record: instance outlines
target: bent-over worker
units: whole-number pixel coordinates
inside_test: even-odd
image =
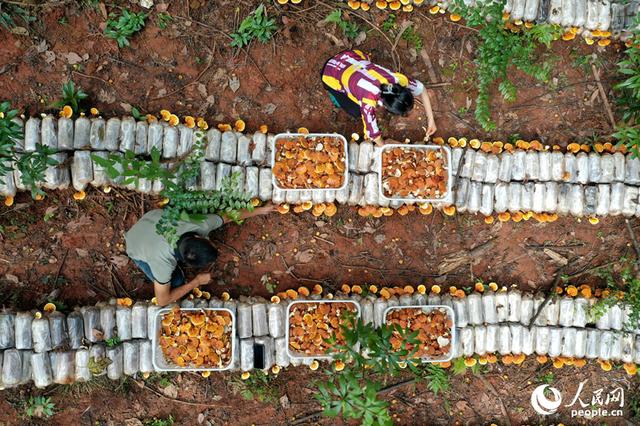
[[[334,105],[343,109],[349,114],[356,118],[362,117],[364,123],[365,135],[379,145],[383,144],[381,133],[376,120],[376,108],[382,106],[388,111],[397,115],[404,115],[413,109],[414,101],[414,96],[420,96],[427,116],[427,136],[432,135],[437,130],[434,119],[429,96],[421,82],[373,63],[360,50],[348,50],[339,53],[326,62],[321,73],[323,85],[328,92]]]
[[[157,209],[148,212],[125,234],[126,250],[127,254],[154,284],[154,291],[158,306],[165,306],[180,299],[194,289],[211,281],[211,272],[200,272],[193,280],[186,282],[183,267],[191,267],[201,271],[211,266],[219,256],[216,249],[208,238],[210,232],[230,221],[215,214],[208,214],[203,222],[187,221],[180,221],[177,226],[178,241],[175,250],[165,238],[156,231],[156,226],[162,215],[162,210]],[[246,211],[241,214],[240,219],[245,219],[273,211],[273,204],[256,209],[251,212]]]

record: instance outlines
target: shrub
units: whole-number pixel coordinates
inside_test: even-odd
[[[539,66],[533,58],[536,43],[540,42],[547,45],[561,34],[559,27],[550,25],[537,25],[534,30],[522,30],[516,33],[505,30],[502,15],[506,0],[488,0],[473,6],[466,5],[463,0],[455,0],[451,11],[465,17],[469,26],[479,27],[478,34],[480,41],[475,58],[478,94],[476,100],[475,116],[477,120],[485,130],[495,130],[496,124],[491,120],[490,103],[490,88],[494,82],[499,81],[498,88],[504,99],[509,102],[516,101],[517,89],[509,77],[509,68],[513,66],[541,81],[548,81],[551,70],[551,62],[545,61]]]
[[[237,31],[231,34],[232,39],[231,46],[234,47],[241,48],[250,44],[254,39],[264,43],[268,42],[272,37],[277,27],[274,19],[270,19],[267,17],[266,10],[263,4],[260,4],[257,8],[246,17],[241,23]]]
[[[124,9],[121,15],[110,14],[110,19],[107,20],[107,24],[104,33],[106,37],[116,40],[119,48],[122,48],[130,45],[129,39],[136,33],[140,31],[144,28],[147,14],[141,12],[137,13]]]

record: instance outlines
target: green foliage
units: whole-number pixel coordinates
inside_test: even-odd
[[[25,411],[25,415],[30,418],[32,417],[39,418],[47,418],[51,417],[54,413],[55,405],[49,397],[37,396],[35,397],[31,396],[26,403]]]
[[[45,170],[50,166],[54,166],[58,165],[58,161],[51,157],[57,151],[53,148],[45,146],[36,143],[36,151],[22,154],[15,160],[16,166],[21,173],[21,179],[24,185],[30,189],[33,199],[38,195],[43,196],[46,194],[37,185],[45,180]]]
[[[122,342],[122,340],[117,335],[105,340],[105,343],[106,347],[111,348],[115,347],[121,344]]]
[[[268,18],[264,4],[260,4],[257,8],[246,17],[241,23],[237,31],[231,34],[232,40],[231,45],[232,47],[241,48],[250,44],[254,39],[264,43],[268,42],[272,37],[277,27],[275,19],[271,18]]]
[[[144,28],[147,14],[141,12],[137,13],[124,9],[121,15],[110,14],[110,19],[107,20],[106,27],[104,31],[104,35],[109,38],[116,40],[119,48],[122,48],[130,45],[129,39],[136,33],[140,31]]]
[[[533,37],[533,39],[540,43],[544,44],[547,48],[551,48],[551,43],[561,38],[564,32],[564,30],[561,26],[553,24],[537,24],[530,29],[529,28],[528,34]]]
[[[364,386],[361,379],[354,371],[350,369],[326,382],[317,384],[319,393],[315,395],[323,409],[323,414],[329,417],[336,417],[342,413],[343,419],[361,419],[363,425],[393,425],[388,409],[388,402],[377,399],[377,394],[380,389],[380,384],[368,379],[364,379]]]
[[[413,47],[416,51],[420,51],[423,47],[423,43],[422,39],[412,25],[407,27],[403,33],[401,38],[409,43],[409,45]]]
[[[420,368],[418,377],[427,381],[427,386],[436,396],[440,393],[445,393],[450,391],[451,387],[449,376],[446,370],[439,365],[435,364],[426,364]]]
[[[142,113],[137,107],[132,107],[131,112],[132,117],[137,121],[146,121],[147,117],[147,114]]]
[[[395,29],[397,28],[397,18],[395,14],[391,13],[387,17],[383,22],[381,26],[381,29],[385,32],[391,32]]]
[[[246,400],[256,400],[265,403],[274,403],[278,401],[279,393],[278,389],[274,384],[275,376],[266,374],[261,370],[253,370],[248,379],[244,380],[237,377],[233,378],[230,382],[231,389],[234,395],[239,395]]]
[[[341,9],[336,9],[324,18],[324,22],[336,24],[341,30],[346,37],[350,40],[354,40],[358,35],[361,31],[359,27],[355,22],[345,19],[343,13]]]
[[[418,367],[412,362],[405,362],[417,349],[417,332],[410,333],[396,325],[384,325],[377,328],[350,314],[346,314],[340,328],[345,341],[342,345],[337,343],[334,335],[327,342],[333,345],[332,354],[335,360],[345,363],[345,369],[337,375],[330,374],[329,379],[318,384],[318,392],[315,396],[323,408],[323,413],[331,418],[341,414],[344,419],[361,419],[364,425],[392,425],[387,402],[378,399],[377,395],[381,388],[381,382],[371,379],[371,375],[380,375],[385,377],[394,376],[407,366],[415,374],[419,374]],[[403,345],[397,350],[392,347],[390,338],[395,330],[403,338]],[[414,344],[414,350],[407,350],[407,344]]]
[[[627,149],[631,154],[632,158],[636,158],[640,157],[640,128],[638,127],[639,122],[633,126],[622,125],[616,127],[616,132],[611,135],[618,141],[618,145],[625,145]],[[624,113],[635,114],[640,110],[640,102],[635,108],[639,109],[633,112],[631,107]]]
[[[540,383],[548,384],[552,384],[555,380],[555,376],[553,372],[550,372],[543,375],[539,375],[536,380]]]
[[[516,33],[505,31],[503,23],[502,14],[506,0],[485,0],[482,5],[468,6],[461,0],[454,0],[452,11],[466,18],[468,25],[479,27],[478,34],[480,43],[476,51],[477,94],[475,115],[477,120],[485,130],[493,130],[497,127],[491,119],[490,104],[490,88],[494,82],[499,81],[499,90],[505,100],[510,102],[516,99],[517,89],[509,78],[509,70],[512,65],[540,81],[548,81],[551,70],[551,64],[547,61],[540,64],[534,58],[534,50],[538,42],[548,45],[560,30],[554,26],[548,25],[535,26],[535,31],[528,30]]]
[[[631,392],[631,396],[629,400],[629,406],[630,420],[635,420],[636,422],[640,422],[640,389],[636,389],[636,390]]]
[[[150,181],[160,180],[164,188],[160,194],[169,199],[169,203],[164,207],[162,216],[157,225],[157,232],[164,237],[171,245],[175,245],[179,237],[176,228],[179,221],[201,221],[205,219],[205,215],[214,213],[222,215],[239,223],[241,210],[253,210],[250,197],[243,189],[237,173],[222,180],[220,191],[203,191],[194,189],[200,170],[200,163],[204,160],[205,142],[205,133],[199,130],[195,134],[195,140],[191,151],[184,159],[171,168],[166,167],[161,161],[161,153],[156,147],[152,149],[149,161],[138,158],[132,151],[126,151],[124,155],[112,154],[105,159],[92,154],[92,159],[103,168],[112,180],[122,179],[122,184],[139,186],[141,178]]]
[[[67,83],[63,84],[62,89],[62,98],[51,105],[55,108],[61,108],[68,104],[72,109],[75,114],[79,114],[81,111],[81,103],[88,98],[88,94],[83,91],[81,87],[76,87],[73,81],[69,80]]]
[[[156,19],[157,25],[160,29],[166,29],[169,24],[173,21],[173,17],[169,14],[163,12],[158,14]]]
[[[31,22],[35,21],[35,17],[30,15],[28,11],[18,5],[4,2],[0,2],[0,25],[9,31],[17,26],[16,20],[19,19],[23,21],[27,25]]]
[[[175,424],[175,420],[172,415],[169,415],[166,419],[152,418],[154,419],[147,420],[142,423],[146,426],[171,426]]]
[[[638,148],[640,144],[640,46],[640,31],[637,24],[640,24],[640,19],[636,17],[636,24],[631,28],[635,28],[631,46],[625,51],[626,55],[624,59],[618,62],[618,71],[624,80],[614,86],[614,89],[620,93],[616,98],[616,103],[618,108],[622,113],[622,123],[616,128],[616,132],[612,135],[619,143],[619,145],[625,145],[633,157],[640,157],[640,152]]]
[[[21,140],[23,137],[21,125],[12,120],[18,116],[18,110],[11,109],[11,105],[9,101],[0,102],[0,183],[4,183],[5,176],[13,170],[13,163],[21,174],[21,179],[25,186],[30,188],[33,199],[38,195],[44,195],[44,193],[38,186],[44,179],[47,167],[59,164],[51,155],[57,152],[52,148],[37,144],[35,152],[22,153],[18,154],[15,149],[16,142]]]
[[[628,315],[627,322],[623,325],[626,330],[632,330],[640,326],[640,279],[634,272],[634,262],[624,257],[620,259],[620,271],[615,275],[611,267],[602,269],[596,272],[596,275],[605,280],[610,293],[608,296],[599,298],[596,303],[590,306],[588,313],[590,318],[595,321],[601,317],[612,306],[619,305],[624,310],[628,310]]]

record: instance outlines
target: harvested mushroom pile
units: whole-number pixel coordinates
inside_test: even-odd
[[[356,312],[355,304],[347,302],[322,302],[318,303],[301,303],[292,305],[289,312],[289,349],[303,356],[325,355],[331,347],[325,340],[333,336],[336,337],[337,344],[344,344],[344,338],[340,329],[340,324],[344,322],[344,313],[349,312]]]
[[[191,368],[223,368],[231,362],[232,352],[232,317],[227,311],[213,311],[209,310],[193,311],[182,311],[177,307],[170,312],[164,315],[161,322],[161,329],[159,339],[159,344],[166,360],[171,363],[180,367]]]
[[[415,358],[426,358],[437,359],[444,358],[450,353],[452,341],[451,330],[453,325],[452,320],[443,309],[435,309],[429,312],[425,312],[424,308],[403,308],[392,310],[388,312],[386,319],[387,324],[397,324],[403,329],[412,332],[418,331],[417,339],[419,342],[417,351],[411,356]],[[394,331],[390,340],[393,348],[399,351],[403,346],[403,337],[396,331]],[[407,342],[406,349],[410,351],[414,350],[414,345]]]
[[[346,157],[344,142],[336,137],[308,137],[301,136],[293,138],[277,139],[274,165],[272,170],[280,189],[336,189],[341,187],[345,181]]]
[[[382,151],[382,187],[384,195],[389,198],[436,199],[445,198],[447,190],[447,168],[445,152],[441,150],[426,149],[417,147],[396,147]]]

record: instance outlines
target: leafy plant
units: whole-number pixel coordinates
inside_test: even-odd
[[[591,319],[596,320],[602,317],[607,310],[613,306],[620,305],[621,309],[626,310],[628,315],[626,323],[623,325],[625,329],[632,330],[640,326],[640,279],[633,271],[634,266],[633,262],[628,259],[623,257],[620,261],[621,270],[615,277],[611,267],[597,271],[596,275],[605,280],[608,288],[607,295],[598,299],[596,303],[590,306],[588,313]]]
[[[359,27],[355,22],[344,19],[342,9],[336,9],[326,16],[323,22],[336,24],[341,30],[346,37],[350,40],[354,40],[358,35],[361,31]]]
[[[169,24],[173,21],[173,17],[170,14],[162,12],[157,15],[156,22],[157,20],[157,26],[161,29],[166,29]]]
[[[630,47],[625,51],[626,57],[618,63],[618,72],[625,79],[613,87],[619,94],[616,99],[617,108],[622,112],[622,123],[616,128],[616,132],[612,135],[619,143],[619,145],[625,145],[633,157],[640,157],[640,152],[638,148],[640,141],[640,43],[640,30],[637,28],[640,23],[640,18],[636,17],[633,36]]]
[[[277,388],[273,383],[275,376],[268,375],[261,370],[254,370],[247,380],[243,380],[237,377],[233,378],[230,382],[231,389],[234,395],[239,395],[246,400],[256,400],[265,403],[273,403],[277,401],[279,396],[279,392]]]
[[[4,184],[6,175],[12,171],[15,165],[21,175],[21,180],[24,185],[31,190],[32,197],[35,198],[39,195],[44,197],[44,192],[37,186],[44,180],[47,167],[58,165],[58,161],[51,157],[56,151],[52,148],[37,144],[35,152],[16,153],[16,143],[23,138],[22,131],[22,127],[18,122],[13,121],[18,115],[18,111],[11,108],[10,101],[0,102],[0,183]]]
[[[320,383],[318,387],[319,393],[315,396],[323,408],[323,414],[329,417],[336,417],[341,414],[346,419],[362,419],[362,425],[392,425],[392,420],[388,410],[388,402],[377,399],[377,394],[380,389],[380,384],[366,378],[363,387],[359,376],[350,370],[325,383]]]
[[[268,18],[264,4],[260,4],[257,8],[246,17],[241,23],[237,31],[231,34],[232,40],[231,45],[232,47],[241,48],[248,45],[252,40],[257,40],[263,43],[267,42],[272,38],[273,34],[277,28],[276,21],[272,18]]]
[[[18,19],[22,20],[26,24],[35,21],[35,17],[30,15],[28,11],[16,4],[0,2],[0,25],[6,29],[11,30],[17,26],[16,20]]]
[[[277,287],[277,282],[274,282],[269,274],[263,274],[260,279],[261,283],[265,286],[266,290],[272,295],[275,291]]]
[[[403,33],[401,38],[409,43],[409,45],[413,47],[416,51],[420,51],[423,47],[423,43],[422,39],[412,25],[405,29]]]
[[[129,39],[136,33],[140,31],[144,28],[147,14],[141,12],[137,13],[124,9],[121,15],[110,14],[110,19],[107,20],[106,26],[104,33],[106,37],[116,40],[119,48],[122,48],[130,45]]]
[[[154,419],[147,420],[142,423],[146,426],[171,426],[175,424],[175,420],[172,415],[169,415],[166,419],[152,418]]]
[[[38,396],[35,397],[31,396],[26,404],[25,413],[27,417],[46,418],[53,416],[55,408],[55,404],[50,400],[52,399],[48,397]]]
[[[423,367],[419,368],[419,372],[418,377],[423,380],[426,380],[428,389],[432,391],[436,396],[440,393],[447,393],[451,388],[449,376],[446,370],[439,365],[435,364],[425,364]]]
[[[112,154],[105,158],[92,155],[92,159],[103,168],[112,180],[122,180],[123,185],[133,185],[138,187],[142,178],[148,181],[159,180],[164,188],[159,194],[169,200],[157,225],[157,232],[164,237],[171,245],[175,245],[179,237],[176,228],[180,221],[201,221],[205,219],[205,215],[213,213],[223,215],[238,223],[241,210],[253,210],[250,196],[242,190],[238,173],[221,180],[221,189],[217,191],[203,191],[194,189],[200,170],[200,164],[204,157],[205,143],[205,133],[199,130],[195,134],[195,139],[192,150],[184,159],[170,168],[161,162],[161,153],[155,146],[150,153],[150,162],[136,157],[135,153],[128,151],[122,155]]]
[[[137,107],[132,107],[131,112],[132,117],[137,121],[146,121],[147,119],[147,114],[142,113]]]
[[[397,18],[395,14],[391,13],[387,17],[383,22],[381,26],[381,29],[385,32],[393,32],[391,31],[397,28]]]
[[[475,61],[477,78],[476,119],[485,130],[494,130],[497,125],[491,120],[490,103],[490,90],[493,83],[499,81],[498,88],[504,99],[509,102],[515,101],[517,89],[509,77],[509,70],[512,65],[540,81],[548,81],[551,70],[551,64],[547,60],[540,64],[533,57],[537,41],[546,44],[550,42],[559,30],[553,26],[543,26],[533,31],[521,30],[517,32],[505,31],[502,14],[506,0],[485,0],[481,4],[470,6],[465,4],[463,0],[454,0],[452,11],[466,18],[468,25],[478,27],[478,36],[480,40]]]
[[[323,413],[331,418],[341,414],[345,419],[361,419],[364,425],[392,425],[387,402],[376,398],[382,386],[380,381],[371,379],[374,375],[385,378],[396,375],[406,366],[417,375],[419,371],[414,363],[405,361],[417,350],[417,332],[410,333],[396,325],[383,325],[377,328],[350,314],[346,314],[340,326],[340,332],[345,342],[339,345],[334,335],[326,341],[333,347],[331,352],[335,360],[345,365],[344,370],[337,375],[327,372],[329,380],[318,383],[318,392],[315,396],[323,408]],[[393,349],[390,339],[395,330],[399,333],[403,343],[399,349]],[[407,350],[409,344],[415,345],[413,350]]]
[[[550,372],[543,375],[539,375],[536,380],[540,383],[548,384],[552,384],[555,380],[555,376],[553,372]]]
[[[122,342],[122,340],[117,335],[105,340],[105,343],[106,347],[111,348],[115,347],[121,344]]]
[[[69,80],[67,83],[63,84],[62,89],[62,98],[51,105],[55,108],[62,108],[66,105],[68,105],[72,108],[74,113],[77,114],[81,112],[81,103],[88,98],[88,94],[82,90],[81,86],[76,86],[73,81]]]

